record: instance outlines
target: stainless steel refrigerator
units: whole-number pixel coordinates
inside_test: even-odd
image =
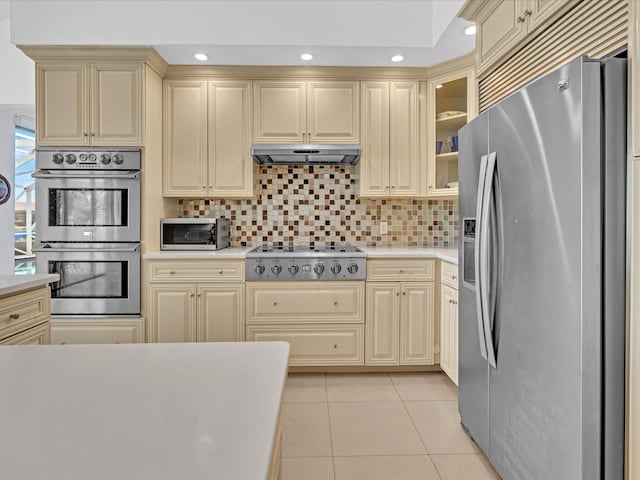
[[[552,73],[531,82],[483,112],[460,131],[460,206],[461,212],[459,342],[459,406],[462,424],[504,479],[549,480],[594,479],[622,479],[624,458],[624,390],[626,275],[625,271],[626,159],[626,59],[593,60],[581,57]]]

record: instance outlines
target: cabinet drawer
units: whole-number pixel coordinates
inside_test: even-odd
[[[247,283],[247,323],[364,323],[364,282],[321,282],[265,282]]]
[[[289,365],[323,366],[336,365],[363,365],[364,351],[364,345],[363,341],[364,331],[364,325],[276,325],[262,326],[250,325],[245,328],[247,341],[287,341],[290,345]]]
[[[408,259],[400,260],[378,259],[367,261],[367,281],[433,281],[435,277],[435,273],[434,268],[436,260]]]
[[[50,318],[50,290],[48,286],[26,292],[4,297],[0,299],[0,339],[4,338],[27,329],[44,322]]]
[[[121,319],[54,319],[51,323],[51,344],[106,344],[129,343],[142,343],[144,340],[143,336],[144,328],[144,319],[138,318],[125,318]]]
[[[191,260],[189,261],[153,261],[149,262],[149,275],[150,281],[194,282],[201,281],[205,281],[209,282],[216,281],[244,281],[244,261],[240,260]]]
[[[457,290],[458,288],[458,267],[459,266],[444,262],[441,262],[441,271],[440,269],[441,277],[441,282]]]
[[[48,345],[50,342],[50,329],[49,323],[44,323],[46,324],[39,325],[0,341],[0,345]]]

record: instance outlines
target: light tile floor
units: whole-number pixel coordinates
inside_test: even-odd
[[[457,388],[443,373],[355,374],[290,374],[285,392],[283,410],[283,443],[281,480],[486,480],[499,478],[482,453],[461,428],[457,403]]]

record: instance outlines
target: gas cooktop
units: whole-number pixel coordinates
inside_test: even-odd
[[[250,281],[261,280],[362,280],[366,278],[366,254],[358,248],[353,246],[286,246],[258,246],[247,253],[246,260],[246,279]]]

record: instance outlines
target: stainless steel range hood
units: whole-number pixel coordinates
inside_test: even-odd
[[[265,165],[356,165],[360,158],[361,148],[360,144],[253,144],[251,150],[251,154],[257,163]]]

